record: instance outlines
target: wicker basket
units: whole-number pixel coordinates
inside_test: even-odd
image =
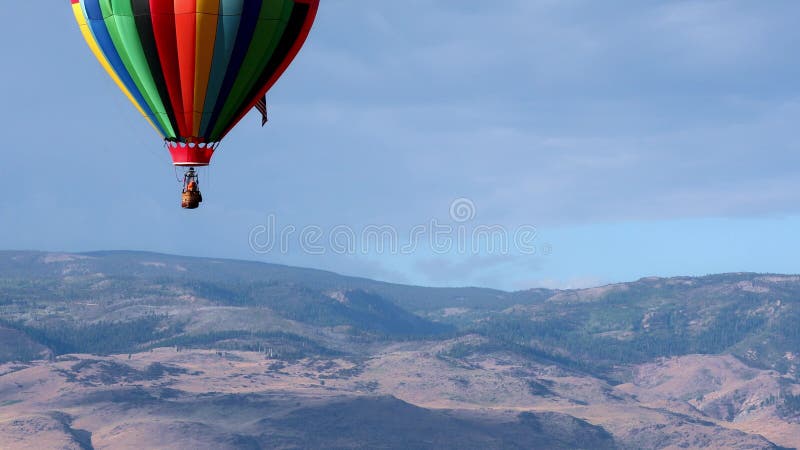
[[[182,201],[181,206],[185,209],[194,209],[198,208],[201,201],[201,197],[199,192],[195,191],[187,191],[182,194]]]

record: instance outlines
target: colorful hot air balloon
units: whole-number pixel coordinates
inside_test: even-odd
[[[164,138],[176,166],[207,166],[221,140],[264,96],[284,72],[304,44],[315,18],[320,0],[71,0],[74,13],[84,37],[92,51],[115,82],[144,117]]]

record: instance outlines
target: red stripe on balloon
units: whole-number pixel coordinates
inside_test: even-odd
[[[181,107],[176,110],[176,115],[183,115],[187,127],[186,131],[181,133],[185,138],[193,135],[195,82],[196,48],[196,0],[174,0],[175,27],[174,32],[177,37],[177,59],[180,71],[181,92],[182,100]]]
[[[153,30],[165,81],[178,128],[177,132],[178,136],[187,136],[191,134],[191,129],[186,122],[185,115],[181,113],[183,109],[181,79],[178,56],[175,16],[174,17],[175,7],[173,0],[150,0],[150,5]]]

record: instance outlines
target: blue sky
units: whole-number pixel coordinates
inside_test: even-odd
[[[251,115],[228,138],[202,180],[206,205],[196,212],[180,211],[174,170],[157,137],[113,85],[85,47],[66,1],[42,13],[39,2],[12,2],[4,8],[5,25],[0,31],[5,62],[0,78],[3,159],[0,165],[0,244],[2,248],[76,251],[127,249],[247,259],[329,269],[342,273],[425,285],[475,285],[520,289],[538,286],[581,287],[654,275],[697,275],[727,271],[800,272],[800,140],[796,131],[800,119],[799,2],[787,1],[511,0],[502,3],[470,0],[383,1],[324,0],[306,49],[270,94],[271,122],[264,130]],[[299,242],[267,253],[251,242],[254,230],[262,230],[273,216],[278,227],[315,228],[327,234],[344,225],[358,233],[370,225],[391,226],[398,236],[409,236],[414,227],[435,220],[456,225],[448,212],[457,198],[468,198],[475,211],[466,226],[497,225],[510,234],[521,227],[535,227],[534,252],[434,251],[423,245],[416,252],[311,253]]]

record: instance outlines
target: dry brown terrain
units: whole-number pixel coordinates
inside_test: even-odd
[[[715,448],[756,449],[800,447],[800,328],[800,277],[741,273],[697,277],[653,278],[589,289],[506,292],[479,288],[429,288],[391,284],[306,269],[247,262],[128,252],[100,252],[76,255],[0,251],[0,448],[173,448],[178,449],[343,448],[564,449]]]
[[[273,424],[287,424],[302,411],[344,399],[393,397],[426,410],[471,414],[483,421],[511,422],[520,411],[561,413],[598,425],[613,434],[617,448],[774,448],[772,443],[786,447],[800,447],[800,425],[783,422],[767,399],[787,380],[774,372],[751,369],[730,356],[688,356],[637,366],[631,383],[613,386],[599,379],[501,353],[457,359],[440,356],[451,342],[391,344],[371,358],[356,361],[345,359],[314,360],[306,359],[290,363],[273,360],[260,353],[162,349],[139,354],[108,357],[77,355],[59,357],[56,361],[0,365],[0,449],[43,448],[176,448],[257,448],[261,445],[254,437]],[[291,433],[275,425],[276,441],[291,449]],[[798,393],[800,386],[790,385]]]

